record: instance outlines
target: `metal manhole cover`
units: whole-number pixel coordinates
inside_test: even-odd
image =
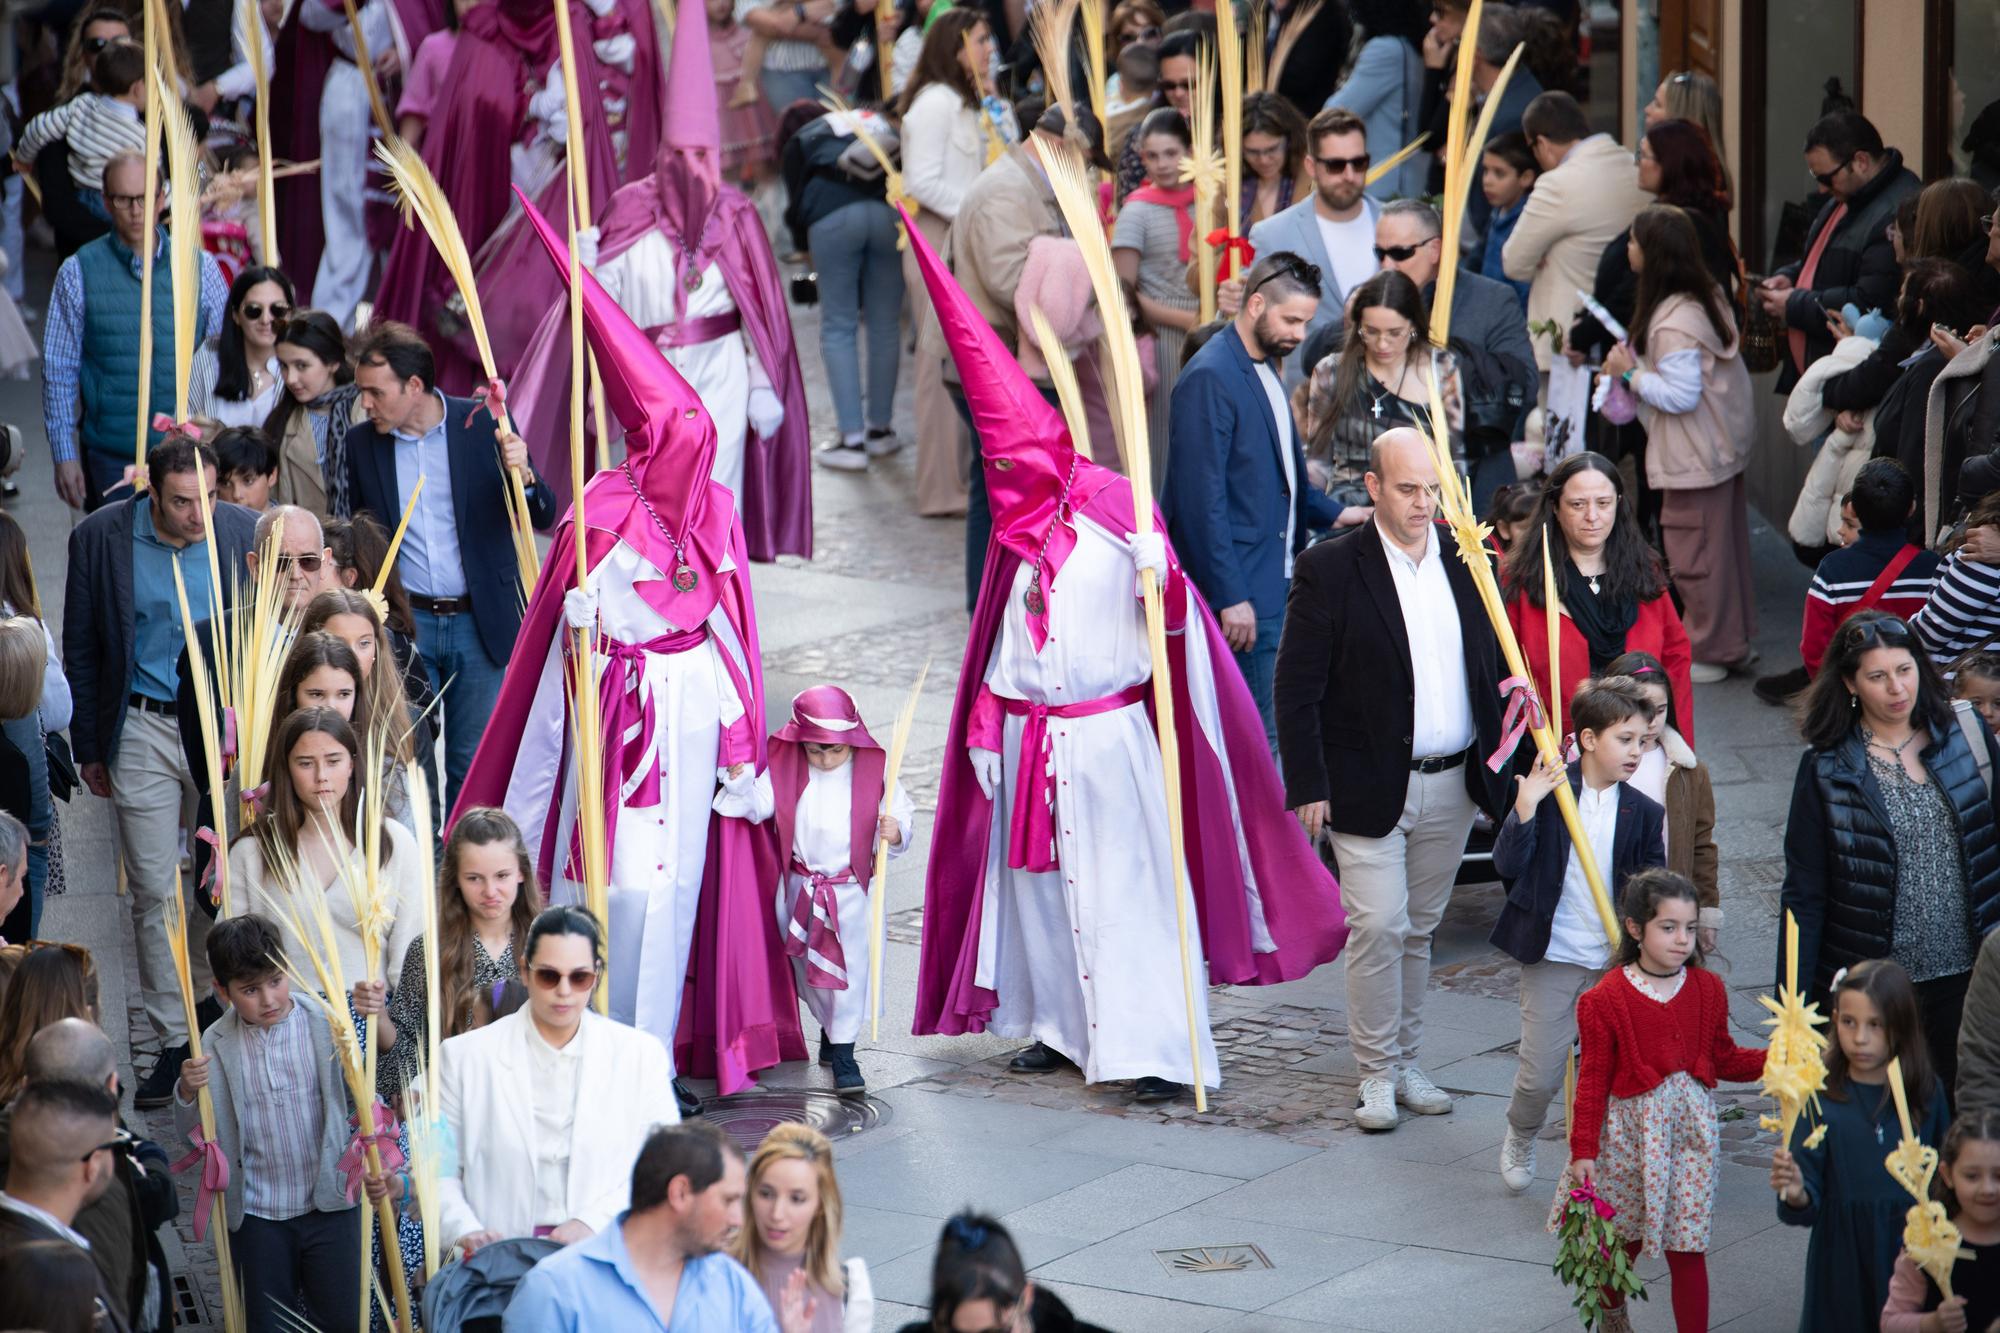
[[[1181,1275],[1214,1274],[1274,1269],[1274,1265],[1257,1245],[1246,1243],[1225,1244],[1155,1250],[1155,1254],[1170,1273]]]
[[[871,1098],[845,1098],[829,1092],[807,1089],[777,1089],[737,1094],[728,1098],[704,1100],[703,1117],[722,1128],[746,1154],[752,1153],[771,1129],[784,1122],[808,1123],[837,1144],[890,1120],[891,1106]]]

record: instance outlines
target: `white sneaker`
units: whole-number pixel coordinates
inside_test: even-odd
[[[1502,1180],[1509,1191],[1516,1194],[1524,1192],[1533,1182],[1536,1159],[1536,1145],[1533,1137],[1519,1134],[1509,1125],[1502,1147],[1500,1173]]]
[[[866,452],[870,458],[890,456],[903,448],[903,442],[893,429],[870,428],[865,441]]]
[[[1412,1065],[1400,1068],[1395,1081],[1395,1098],[1403,1106],[1419,1115],[1437,1115],[1449,1113],[1453,1108],[1453,1101],[1450,1095],[1436,1086],[1418,1066]]]
[[[1396,1106],[1395,1081],[1387,1076],[1371,1076],[1363,1079],[1359,1088],[1359,1099],[1354,1117],[1355,1123],[1363,1129],[1371,1131],[1387,1131],[1395,1129],[1400,1121]]]
[[[868,465],[868,453],[863,442],[834,441],[818,446],[815,457],[820,466],[842,471],[865,471]]]
[[[1711,663],[1695,662],[1690,666],[1690,678],[1694,684],[1714,684],[1726,680],[1730,674],[1730,668],[1724,665]]]

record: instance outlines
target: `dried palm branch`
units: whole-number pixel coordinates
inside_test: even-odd
[[[147,482],[146,457],[150,437],[152,364],[155,348],[153,309],[156,230],[150,227],[141,256],[141,290],[139,311],[136,434],[133,482],[135,489],[143,490]],[[143,40],[147,95],[144,119],[144,179],[149,203],[158,178],[161,147],[161,130],[165,115],[160,94],[160,81],[155,77],[166,27],[156,5],[149,0],[144,9]]]
[[[1270,56],[1264,86],[1266,91],[1277,92],[1288,60],[1307,29],[1315,19],[1325,0],[1311,0],[1294,10],[1284,21]]]
[[[1233,6],[1223,5],[1217,16],[1217,72],[1221,90],[1221,149],[1226,169],[1223,197],[1225,205],[1224,230],[1233,237],[1239,224],[1242,191],[1244,71],[1242,39],[1236,28]]]
[[[228,665],[225,688],[237,724],[235,776],[241,792],[249,792],[264,781],[268,745],[280,707],[279,688],[284,666],[300,631],[304,611],[288,605],[283,559],[284,521],[279,519],[259,553],[257,574],[246,615],[240,586],[237,592],[236,614],[218,622],[227,625]],[[245,823],[253,816],[247,801],[239,813]]]
[[[869,936],[871,1041],[878,1041],[883,963],[886,953],[885,927],[886,873],[889,845],[878,838],[869,890],[871,919]],[[932,662],[927,658],[897,719],[886,756],[881,814],[893,813],[896,788],[916,710]],[[903,828],[902,835],[906,842],[912,836],[913,830]]]
[[[1098,218],[1083,159],[1070,145],[1058,146],[1037,145],[1061,211],[1083,254],[1118,375],[1116,413],[1122,420],[1135,531],[1141,538],[1153,532],[1154,512],[1145,479],[1151,476],[1146,399],[1143,393],[1136,340],[1108,242]],[[1195,1016],[1195,978],[1188,937],[1188,895],[1177,734],[1160,584],[1152,570],[1142,573],[1142,590],[1153,669],[1152,681],[1175,885],[1177,924],[1193,1090],[1198,1111],[1206,1108],[1206,1097]]]
[[[1450,127],[1452,137],[1448,147],[1442,256],[1432,308],[1445,316],[1442,323],[1434,319],[1431,331],[1435,346],[1445,347],[1452,299],[1459,267],[1458,258],[1463,216],[1487,136],[1509,80],[1523,54],[1524,46],[1518,44],[1502,67],[1489,92],[1469,143],[1461,137],[1464,102],[1453,102]],[[1476,33],[1475,23],[1482,0],[1475,0],[1468,21],[1468,34]],[[1460,61],[1461,70],[1469,69],[1470,60]]]
[[[1203,225],[1214,215],[1216,201],[1223,189],[1229,172],[1216,146],[1216,67],[1214,54],[1205,47],[1198,54],[1193,80],[1190,124],[1192,148],[1180,167],[1181,181],[1193,183],[1195,193],[1194,216]],[[1218,252],[1197,234],[1195,247],[1201,323],[1207,323],[1216,317]]]
[[[197,1240],[205,1230],[213,1230],[216,1257],[223,1280],[224,1325],[228,1333],[242,1333],[247,1327],[241,1287],[234,1281],[226,1207],[226,1165],[217,1142],[217,1128],[212,1095],[206,1086],[196,1093],[201,1138],[195,1141],[195,1151],[182,1164],[199,1166],[201,1173],[196,1207],[206,1198],[209,1211],[196,1222]],[[187,1027],[189,1055],[194,1059],[203,1059],[202,1037],[193,990],[183,889],[177,870],[174,892],[166,902],[162,924],[174,966]]]
[[[1950,1219],[1942,1201],[1932,1198],[1931,1184],[1940,1158],[1937,1150],[1918,1139],[1911,1121],[1899,1058],[1889,1061],[1886,1074],[1900,1121],[1901,1140],[1885,1161],[1885,1169],[1917,1200],[1907,1213],[1903,1245],[1911,1260],[1933,1279],[1946,1302],[1953,1298],[1951,1280],[1957,1260],[1975,1258],[1971,1251],[1961,1247],[1961,1231]]]
[[[426,1104],[435,1114],[440,1106],[437,1074],[442,1023],[439,946],[439,921],[435,863],[428,854],[434,836],[428,779],[421,765],[413,759],[405,767],[405,781],[411,809],[413,840],[426,853],[418,857],[418,883],[423,913],[425,948],[423,958],[425,993],[426,1040],[421,1054],[424,1064],[421,1082]],[[430,1270],[435,1273],[435,1255]]]
[[[1086,57],[1087,93],[1091,109],[1101,129],[1108,134],[1109,123],[1106,24],[1106,5],[1099,0],[1082,0],[1078,7]]]
[[[1042,70],[1049,104],[1062,108],[1066,125],[1075,126],[1076,122],[1071,63],[1073,33],[1079,0],[1042,0],[1030,11],[1029,20],[1032,42]]]
[[[1046,365],[1071,437],[1072,446],[1086,458],[1093,458],[1092,448],[1088,435],[1087,415],[1073,363],[1041,306],[1033,306],[1029,312],[1031,328]]]
[[[354,0],[341,0],[355,49],[355,62],[363,77],[373,119],[382,139],[387,142],[398,138],[376,74],[374,62]]]
[[[554,0],[565,93],[565,114],[567,125],[567,145],[581,145],[585,142],[581,109],[584,105],[577,80],[573,29],[568,0]],[[592,227],[592,205],[586,153],[565,148],[565,165],[578,230]],[[587,357],[596,431],[596,469],[609,469],[610,430],[605,396],[594,352],[587,352]],[[580,497],[582,490],[578,483],[572,494]],[[887,60],[882,63],[887,79]],[[893,12],[889,6],[881,8]]]
[[[242,0],[239,17],[245,32],[252,36],[247,53],[252,70],[255,100],[253,124],[258,160],[256,185],[260,243],[259,263],[276,268],[281,264],[277,235],[274,187],[276,171],[271,152],[271,137],[269,125],[269,70],[266,63],[263,20],[257,0]]]
[[[1819,1093],[1826,1087],[1827,1069],[1823,1059],[1828,1037],[1817,1029],[1828,1023],[1815,1002],[1807,1004],[1798,985],[1798,924],[1789,909],[1785,915],[1786,972],[1776,998],[1760,995],[1759,1002],[1773,1015],[1763,1023],[1772,1029],[1762,1076],[1762,1091],[1777,1102],[1780,1115],[1760,1117],[1760,1127],[1778,1133],[1781,1145],[1790,1146],[1797,1121],[1810,1110],[1817,1114]],[[1813,1148],[1823,1138],[1827,1127],[1823,1120],[1806,1138],[1805,1145]]]
[[[1245,46],[1246,84],[1252,91],[1271,92],[1268,78],[1266,41],[1268,30],[1268,0],[1254,0],[1250,8]]]
[[[200,154],[182,102],[163,85],[154,91],[163,112],[162,131],[169,172],[169,267],[173,288],[175,394],[174,421],[185,421],[189,414],[189,383],[195,346],[199,338],[200,297],[201,211],[199,194]],[[155,69],[151,78],[163,78]]]
[[[409,1145],[407,1165],[414,1199],[424,1235],[426,1279],[434,1278],[442,1263],[440,1178],[449,1147],[439,1103],[426,1092],[426,1086],[435,1081],[434,1067],[421,1051],[415,1054],[416,1068],[407,1072],[402,1086]]]
[[[223,745],[213,684],[195,619],[191,614],[180,560],[171,563],[189,663],[189,669],[195,690],[198,726],[205,752],[206,772],[202,775],[207,781],[217,838],[211,859],[217,887],[214,900],[222,917],[230,916],[232,903],[227,855],[229,803],[223,771]]]
[[[426,482],[426,476],[420,473],[408,499],[398,525],[389,543],[385,557],[370,591],[378,595],[383,595],[397,556],[414,514],[417,503]]]
[[[1420,150],[1429,138],[1429,132],[1426,131],[1387,158],[1374,164],[1364,176],[1364,185],[1373,185],[1383,177],[1403,164],[1407,159]]]
[[[421,223],[445,263],[461,296],[489,389],[488,404],[501,431],[512,429],[498,396],[499,379],[476,282],[473,264],[450,204],[418,153],[403,140],[393,139],[376,144],[376,156],[388,167],[406,227],[414,220]],[[520,470],[510,469],[506,495],[515,548],[522,598],[532,591],[539,572],[539,558]]]

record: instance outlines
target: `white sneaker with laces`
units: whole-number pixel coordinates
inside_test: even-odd
[[[1449,1113],[1453,1108],[1453,1101],[1450,1095],[1436,1086],[1418,1066],[1403,1066],[1398,1072],[1395,1083],[1395,1097],[1400,1104],[1415,1113],[1423,1115],[1436,1115]]]
[[[1519,1134],[1509,1125],[1502,1147],[1500,1171],[1501,1178],[1509,1191],[1516,1194],[1524,1192],[1533,1182],[1536,1159],[1536,1145],[1533,1137]]]
[[[1390,1076],[1372,1076],[1362,1079],[1359,1089],[1359,1098],[1354,1118],[1356,1124],[1366,1131],[1387,1131],[1395,1129],[1400,1121],[1396,1107],[1395,1082]]]
[[[863,471],[867,469],[869,455],[862,440],[851,441],[836,441],[823,444],[818,447],[815,457],[820,466],[841,471]]]

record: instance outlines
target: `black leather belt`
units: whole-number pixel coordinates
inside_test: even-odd
[[[410,601],[414,608],[435,616],[452,616],[468,612],[470,608],[468,598],[464,597],[435,598],[415,593],[408,593]]]
[[[1455,754],[1444,756],[1436,756],[1419,759],[1412,759],[1409,766],[1411,771],[1423,774],[1435,774],[1453,769],[1464,764],[1468,751],[1461,751]]]
[[[128,696],[128,706],[147,712],[170,718],[177,717],[177,708],[174,702],[165,702],[135,693]]]

